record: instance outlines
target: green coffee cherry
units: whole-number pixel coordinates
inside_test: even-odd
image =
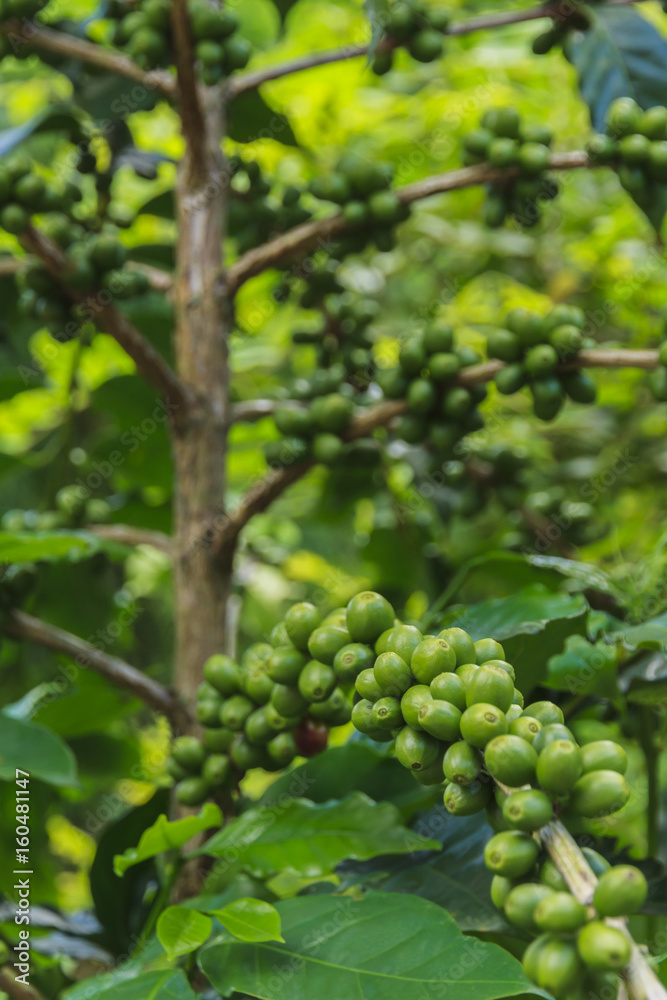
[[[275,735],[275,731],[268,721],[266,706],[262,706],[250,714],[246,720],[244,727],[244,732],[248,740],[253,744],[262,745],[268,743],[271,738]]]
[[[309,703],[301,694],[296,686],[291,686],[279,684],[275,684],[270,697],[270,704],[278,714],[285,718],[300,716],[306,711]]]
[[[375,659],[375,654],[369,646],[359,643],[350,643],[338,650],[334,658],[333,667],[338,679],[344,683],[354,683],[361,670],[373,668]]]
[[[456,674],[462,681],[466,690],[466,708],[467,706],[467,689],[471,682],[474,675],[479,669],[479,665],[472,663],[464,663],[456,668]]]
[[[466,697],[466,703],[468,707],[481,703],[494,705],[505,713],[513,703],[514,685],[511,676],[501,668],[484,662],[473,674],[467,686]]]
[[[624,967],[630,959],[631,949],[628,939],[621,931],[601,921],[591,921],[580,931],[577,940],[577,949],[581,958],[587,966],[595,970],[606,971],[617,971]]]
[[[205,680],[224,696],[228,697],[238,692],[240,688],[239,668],[233,659],[221,654],[216,654],[206,661],[203,668]]]
[[[522,715],[509,723],[509,733],[519,737],[533,744],[542,727],[541,723],[536,719]]]
[[[228,750],[233,739],[234,733],[228,729],[221,727],[219,728],[204,728],[203,733],[203,742],[206,749],[214,753],[223,753]]]
[[[230,748],[230,756],[233,762],[238,769],[244,772],[251,769],[259,767],[264,767],[267,763],[267,756],[264,748],[249,742],[243,734],[237,734]]]
[[[298,691],[307,702],[322,702],[330,696],[336,685],[336,676],[331,666],[314,659],[308,662],[302,669],[298,679]]]
[[[461,734],[465,740],[475,747],[482,749],[495,737],[506,734],[508,730],[508,725],[506,717],[502,711],[495,706],[490,704],[479,703],[467,708],[461,717],[460,726]]]
[[[475,655],[471,661],[481,664],[491,660],[505,660],[505,653],[501,644],[490,638],[483,638],[474,643]]]
[[[561,795],[570,791],[581,774],[581,755],[579,749],[574,743],[564,740],[557,740],[546,747],[538,757],[536,769],[537,780],[541,787],[552,794]]]
[[[206,780],[202,777],[189,777],[179,782],[176,787],[176,797],[181,804],[189,806],[196,806],[205,801],[209,794],[209,786]]]
[[[224,702],[220,714],[220,718],[222,723],[226,728],[235,732],[240,731],[244,726],[247,719],[255,708],[254,703],[248,698],[243,695],[235,695]]]
[[[547,945],[555,939],[547,935],[542,935],[530,943],[525,951],[522,959],[522,963],[525,973],[533,982],[537,982],[537,971],[539,958]]]
[[[381,732],[377,726],[373,709],[374,707],[373,702],[366,699],[362,699],[353,706],[351,716],[351,720],[356,729],[363,734],[373,737],[377,733]]]
[[[231,777],[231,764],[228,756],[221,754],[213,754],[206,758],[202,771],[202,776],[211,788],[222,788],[228,783]]]
[[[546,898],[552,894],[548,887],[537,883],[524,883],[511,889],[507,896],[504,907],[505,915],[510,922],[521,929],[530,933],[536,933],[538,929],[534,916],[537,906]]]
[[[626,804],[630,797],[630,790],[624,778],[618,772],[609,770],[600,770],[587,773],[580,777],[572,789],[571,805],[575,812],[586,818],[594,818],[606,816],[619,810]]]
[[[478,780],[474,780],[471,784],[464,786],[453,783],[447,786],[444,795],[444,805],[450,814],[460,816],[468,816],[480,812],[490,801],[493,793],[491,783]]]
[[[563,725],[558,723],[553,723],[543,726],[533,741],[534,748],[539,754],[548,745],[559,740],[567,740],[576,744],[575,738],[569,729]]]
[[[503,805],[503,816],[509,827],[527,832],[532,832],[540,829],[553,818],[553,807],[550,799],[544,793],[537,789],[529,789],[515,792],[507,798]]]
[[[308,642],[308,651],[313,659],[332,666],[337,652],[346,645],[350,643],[350,635],[346,628],[333,624],[323,624],[311,632]]]
[[[391,652],[380,653],[376,659],[373,669],[375,679],[381,690],[385,694],[400,698],[412,685],[413,679],[408,663],[398,654]]]
[[[446,641],[454,652],[456,657],[456,666],[464,663],[475,662],[476,656],[476,652],[475,645],[471,637],[463,629],[456,627],[443,629],[438,635],[438,638]]]
[[[303,652],[308,652],[308,642],[311,632],[320,625],[321,617],[320,613],[311,603],[303,602],[291,607],[285,617],[285,629],[292,643]]]
[[[477,779],[482,769],[482,758],[479,752],[468,743],[461,740],[449,747],[445,753],[443,760],[443,773],[448,780],[456,784],[467,786]]]
[[[611,740],[599,740],[588,743],[581,747],[582,768],[584,773],[602,770],[609,770],[624,774],[627,769],[628,763],[627,754],[621,745]]]
[[[268,675],[275,683],[292,684],[297,683],[300,672],[306,662],[305,656],[294,647],[295,646],[279,646],[274,649],[269,660],[267,670]]]
[[[218,699],[208,698],[199,700],[195,708],[195,716],[202,725],[214,728],[221,725],[220,718],[220,712],[222,705],[222,699]]]
[[[406,691],[401,700],[401,711],[406,723],[412,728],[419,731],[422,727],[419,719],[419,715],[422,708],[433,700],[431,689],[425,685],[413,685]]]
[[[531,744],[520,737],[504,734],[494,738],[486,744],[484,756],[487,769],[492,776],[502,783],[514,788],[529,782],[534,779],[535,771],[538,759],[537,753]]]
[[[515,883],[512,880],[500,875],[494,875],[492,879],[490,890],[490,894],[493,904],[499,909],[503,909],[507,898],[510,892],[514,887]]]
[[[459,676],[454,673],[446,672],[440,674],[431,681],[430,686],[430,691],[433,698],[449,702],[455,705],[462,713],[466,708],[466,696],[465,685]]]
[[[519,878],[528,874],[535,864],[539,851],[537,842],[528,834],[517,831],[504,831],[493,836],[485,847],[484,856],[486,867],[496,874],[502,875],[509,878]]]
[[[173,759],[183,768],[189,772],[199,773],[206,757],[206,752],[202,742],[193,736],[181,736],[176,739],[172,745],[171,751]]]
[[[394,697],[382,697],[373,705],[373,716],[377,727],[383,729],[391,731],[399,728],[404,725],[404,720],[401,712],[400,701]]]
[[[267,753],[271,759],[282,767],[288,766],[297,754],[297,747],[292,733],[283,732],[273,737],[266,746]]]
[[[458,739],[460,735],[460,721],[463,714],[454,705],[445,701],[430,700],[421,706],[418,715],[418,719],[421,729],[433,736],[446,742],[450,742]]]
[[[547,894],[538,905],[534,913],[534,922],[540,930],[555,933],[568,933],[579,929],[588,920],[587,909],[575,897],[568,892],[553,892],[548,889]]]
[[[393,627],[395,615],[394,610],[387,600],[379,594],[369,591],[358,594],[350,600],[346,608],[347,626],[350,636],[354,642],[373,643],[384,632]]]
[[[413,652],[423,639],[421,632],[416,627],[398,623],[393,627],[383,632],[378,638],[375,645],[375,650],[378,655],[387,652],[397,653],[406,663],[410,662]]]
[[[536,981],[540,987],[549,991],[559,1000],[568,995],[581,978],[583,971],[577,949],[567,941],[559,940],[550,940],[541,951],[537,959],[537,968]]]
[[[419,683],[430,684],[433,679],[443,672],[453,671],[456,666],[456,654],[450,645],[443,639],[428,637],[421,642],[415,649],[410,660],[410,670]]]
[[[564,724],[564,718],[561,709],[552,702],[548,701],[540,701],[531,704],[524,709],[523,715],[535,718],[544,726],[554,723]]]
[[[374,703],[376,701],[383,696],[383,691],[376,679],[373,668],[368,668],[361,671],[358,675],[355,681],[355,689],[361,697]]]
[[[645,877],[641,871],[634,866],[626,865],[618,865],[601,875],[595,889],[593,899],[593,904],[601,917],[613,917],[626,916],[637,912],[643,905],[646,899],[648,889]]]
[[[416,732],[407,726],[401,730],[396,739],[395,750],[397,759],[405,767],[414,771],[421,771],[435,763],[439,755],[439,744],[438,740],[424,732]]]

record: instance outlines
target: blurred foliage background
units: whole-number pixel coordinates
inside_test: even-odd
[[[339,604],[363,586],[380,590],[409,618],[418,618],[454,579],[451,602],[466,603],[507,597],[519,586],[539,582],[556,591],[563,579],[516,559],[485,558],[492,551],[575,558],[604,570],[610,588],[600,615],[626,613],[637,623],[667,608],[667,537],[664,532],[667,408],[652,400],[640,371],[595,371],[600,405],[583,409],[569,405],[552,425],[534,419],[527,396],[500,397],[492,386],[483,407],[488,426],[472,442],[481,451],[508,444],[521,459],[521,504],[490,487],[468,499],[421,476],[418,449],[396,448],[377,465],[314,470],[246,529],[236,571],[242,606],[239,648],[265,637],[290,600],[309,599]],[[343,267],[344,285],[378,301],[376,354],[385,364],[396,357],[398,341],[434,315],[453,322],[465,343],[479,347],[486,325],[500,325],[509,309],[521,305],[542,310],[565,300],[586,310],[589,334],[602,346],[654,347],[663,336],[666,267],[659,239],[611,170],[577,170],[561,175],[562,192],[537,228],[488,230],[479,219],[484,192],[476,187],[418,202],[395,251],[356,256]],[[170,450],[157,399],[112,339],[99,333],[60,345],[17,312],[15,280],[2,270],[2,255],[17,250],[13,236],[0,235],[0,504],[4,531],[29,531],[119,522],[170,533]],[[460,166],[460,140],[489,106],[514,103],[528,121],[546,122],[555,130],[557,151],[581,149],[591,129],[588,111],[579,95],[575,72],[559,50],[538,59],[529,50],[537,28],[531,22],[447,40],[443,60],[419,66],[400,51],[393,73],[378,80],[362,58],[266,84],[262,95],[292,124],[293,146],[268,139],[225,147],[255,159],[282,184],[303,183],[334,164],[344,148],[393,162],[400,185]],[[7,641],[2,646],[0,673],[6,703],[33,696],[35,717],[69,741],[78,761],[82,788],[56,790],[35,784],[35,850],[41,854],[32,889],[43,901],[73,912],[90,905],[94,839],[105,819],[149,800],[162,778],[168,731],[98,676],[83,672],[60,693],[53,654]],[[172,637],[169,557],[148,544],[132,549],[100,541],[67,561],[42,562],[25,607],[40,617],[102,645],[162,680],[170,679]],[[240,400],[278,396],[288,373],[309,374],[316,364],[312,347],[292,345],[291,332],[314,317],[291,299],[279,306],[273,293],[278,277],[271,271],[245,284],[238,300],[238,326],[231,345],[233,397]],[[349,0],[300,0],[290,10],[283,33],[271,0],[245,0],[237,9],[243,32],[258,47],[253,68],[325,47],[368,41],[368,23],[359,3]],[[134,211],[171,188],[182,142],[175,113],[162,103],[125,119],[136,147],[155,168],[155,178],[140,177],[129,164],[115,171],[111,195]],[[71,95],[67,78],[31,57],[3,60],[0,72],[0,140]],[[229,458],[229,503],[267,470],[262,445],[277,434],[270,418],[232,428]],[[142,212],[123,236],[134,259],[169,268],[176,233],[173,221]],[[137,326],[168,354],[172,314],[167,296],[150,293],[126,306]],[[62,170],[69,148],[63,135],[36,131],[24,143],[47,176]],[[623,842],[639,853],[645,848],[641,798],[617,828]],[[59,0],[56,17],[80,19],[94,12],[88,0]],[[644,3],[641,11],[664,33],[667,26],[658,3]],[[490,5],[453,1],[453,16],[472,16]],[[83,484],[88,500],[71,508],[72,489]],[[107,456],[118,448],[124,461],[112,469]],[[478,555],[476,571],[455,576]],[[556,523],[554,537],[539,528]]]

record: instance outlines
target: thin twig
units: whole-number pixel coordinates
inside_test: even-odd
[[[267,269],[278,266],[288,260],[314,249],[322,249],[334,254],[336,247],[332,238],[350,229],[342,213],[339,212],[326,218],[307,222],[247,252],[230,267],[227,273],[227,287],[233,293],[247,280]],[[485,163],[432,176],[397,189],[395,193],[403,204],[409,204],[430,196],[475,185],[509,180],[518,174],[518,168],[495,168]],[[570,170],[592,166],[586,154],[583,150],[552,155],[547,169]]]
[[[188,167],[188,175],[195,188],[208,179],[207,167],[208,163],[205,117],[202,108],[194,66],[195,59],[187,0],[172,0],[172,28],[174,40],[173,48],[180,95],[180,111],[183,134],[187,145]]]
[[[150,91],[158,90],[168,96],[173,98],[176,92],[176,80],[165,70],[145,71],[130,58],[117,51],[55,29],[38,25],[33,22],[13,20],[0,24],[0,32],[7,36],[17,51],[24,45],[32,48],[57,54],[115,73],[139,84]]]
[[[227,514],[213,544],[217,552],[227,558],[234,547],[241,531],[251,518],[267,509],[288,487],[300,479],[315,464],[312,459],[292,466],[273,470],[251,487],[235,508]],[[659,363],[657,350],[635,350],[615,348],[583,349],[571,360],[559,367],[560,371],[584,368],[611,368],[632,367],[642,369],[655,369]],[[347,441],[367,436],[376,428],[386,425],[408,410],[406,400],[388,400],[369,408],[352,422],[345,435]],[[491,360],[467,368],[460,372],[453,384],[472,386],[490,381],[506,364],[500,360]]]
[[[13,972],[8,965],[0,969],[0,991],[7,994],[13,1000],[47,1000],[44,996],[37,988],[30,984],[26,985],[16,979]]]
[[[193,393],[179,378],[164,358],[136,328],[122,312],[108,302],[108,293],[97,292],[84,295],[75,292],[64,285],[62,277],[65,261],[63,253],[56,244],[32,227],[28,227],[21,239],[22,245],[40,259],[45,267],[62,285],[73,302],[81,303],[88,307],[91,315],[99,329],[112,336],[134,361],[138,371],[164,398],[174,424],[178,425],[184,417],[186,408],[193,402]]]
[[[151,708],[167,716],[178,729],[183,728],[188,722],[188,713],[175,693],[119,658],[104,652],[85,640],[15,608],[9,614],[4,625],[5,632],[13,637],[31,641],[69,657],[79,666],[92,669],[129,693],[140,699]]]
[[[163,532],[139,528],[130,525],[118,524],[95,524],[86,526],[86,530],[102,538],[130,546],[147,545],[171,555],[172,545],[171,539]]]
[[[232,99],[267,82],[313,68],[367,55],[370,49],[370,43],[362,45],[347,45],[335,50],[329,50],[298,58],[232,77],[227,86],[227,93]],[[443,34],[454,36],[461,36],[476,32],[549,17],[558,16],[559,3],[555,0],[531,9],[510,11],[496,14],[487,14],[457,23],[451,24]],[[644,0],[607,0],[606,6],[620,6],[642,2]]]

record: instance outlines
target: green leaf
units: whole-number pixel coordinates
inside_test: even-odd
[[[195,1000],[195,996],[183,972],[179,970],[165,969],[139,974],[131,967],[127,971],[127,977],[117,982],[118,974],[111,973],[86,979],[63,994],[64,1000],[96,1000],[101,997],[105,1000]]]
[[[93,555],[100,549],[99,540],[93,535],[84,531],[42,531],[0,532],[0,563],[34,562],[41,560],[51,560],[68,559],[73,561]]]
[[[339,747],[332,747],[308,760],[302,765],[283,774],[270,785],[260,800],[259,805],[270,806],[282,800],[286,794],[290,797],[303,796],[318,804],[333,799],[341,799],[353,791],[363,792],[375,801],[389,801],[398,807],[405,821],[418,809],[433,802],[433,789],[418,783],[413,777],[394,757],[388,756],[386,746],[361,742],[356,740]]]
[[[546,678],[548,658],[560,652],[568,636],[573,633],[584,634],[588,605],[582,595],[550,591],[539,584],[522,589],[509,597],[484,601],[467,607],[455,607],[442,615],[438,627],[443,628],[456,625],[466,629],[475,640],[485,637],[492,637],[503,644],[507,658],[515,667],[518,687],[525,696],[539,683]]]
[[[162,218],[173,220],[175,213],[175,202],[173,190],[168,190],[156,195],[138,209],[138,214],[150,214]]]
[[[619,97],[628,96],[634,98],[641,107],[645,109],[658,104],[662,105],[667,84],[667,40],[637,9],[628,7],[614,7],[604,4],[586,6],[586,13],[592,23],[587,31],[572,33],[564,48],[565,55],[577,70],[582,95],[589,108],[593,124],[597,131],[603,132],[606,113],[611,103]],[[649,189],[630,194],[658,233],[667,210],[667,193],[663,185],[652,185]]]
[[[217,919],[227,931],[239,939],[246,942],[285,941],[281,935],[281,921],[279,912],[269,903],[261,900],[250,898],[242,898],[231,903],[222,909],[210,910],[209,914]]]
[[[229,137],[237,142],[246,143],[261,139],[269,138],[288,146],[299,146],[286,116],[270,107],[256,89],[238,96],[230,106]]]
[[[156,931],[158,939],[163,946],[169,959],[172,960],[181,955],[188,954],[200,947],[209,937],[212,927],[212,922],[209,917],[197,911],[180,906],[171,906],[162,912],[157,922]]]
[[[589,108],[594,128],[600,132],[604,130],[606,112],[613,101],[622,96],[632,97],[643,109],[663,104],[667,85],[667,39],[634,7],[615,7],[598,4],[586,6],[586,14],[590,21],[589,30],[571,34],[565,47],[565,55],[577,70],[582,96]]]
[[[75,758],[69,747],[53,732],[42,725],[13,718],[0,712],[0,779],[14,781],[16,769],[28,772],[31,777],[40,779],[49,784],[57,786],[78,787]]]
[[[626,650],[634,650],[644,648],[655,650],[667,651],[667,612],[660,615],[641,624],[618,630],[614,632],[612,638],[621,642]]]
[[[117,875],[122,875],[131,866],[165,851],[181,847],[195,835],[222,823],[222,812],[215,803],[207,802],[197,815],[170,822],[165,815],[160,815],[154,824],[142,833],[138,846],[128,849],[121,855],[114,857],[114,870]]]
[[[286,872],[305,877],[314,877],[331,873],[342,860],[349,859],[363,860],[382,854],[409,853],[416,850],[439,849],[438,842],[418,836],[402,825],[399,809],[388,803],[376,804],[364,793],[354,792],[344,800],[317,804],[305,799],[293,799],[280,809],[264,807],[250,809],[217,833],[195,854],[232,857],[230,865],[244,868],[257,877],[267,877],[279,872]]]
[[[546,682],[550,687],[568,692],[573,695],[596,693],[601,696],[613,698],[617,694],[616,677],[616,650],[604,642],[591,643],[581,636],[575,635],[568,638],[563,652],[550,658],[548,662],[548,676]]]
[[[491,903],[490,890],[492,874],[484,864],[483,851],[491,833],[484,812],[468,817],[452,817],[441,803],[422,815],[414,827],[415,833],[434,836],[443,846],[439,853],[429,856],[379,858],[363,864],[347,864],[342,871],[342,888],[360,886],[395,893],[402,893],[419,896],[440,906],[451,915],[462,930],[480,932],[507,931],[507,926],[500,911]]]
[[[390,893],[370,893],[359,901],[347,896],[311,896],[292,898],[278,904],[285,944],[269,943],[250,944],[226,940],[215,941],[200,951],[199,966],[223,997],[234,991],[268,1000],[314,1000],[321,997],[334,997],[338,1000],[357,1000],[361,997],[389,1000],[421,1000],[425,997],[446,995],[448,1000],[488,1000],[525,993],[545,995],[529,983],[518,961],[498,946],[463,936],[455,922],[443,909],[422,898]]]

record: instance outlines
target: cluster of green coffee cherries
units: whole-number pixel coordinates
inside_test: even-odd
[[[255,161],[246,161],[237,154],[227,159],[227,169],[231,178],[232,194],[229,205],[228,224],[228,235],[235,240],[238,252],[242,253],[258,245],[273,236],[296,226],[310,219],[312,214],[301,202],[303,190],[295,185],[285,186],[279,196],[273,193],[271,183],[262,172],[259,164]]]
[[[418,0],[399,0],[390,6],[383,37],[384,42],[375,53],[371,64],[374,72],[378,75],[384,75],[392,68],[394,51],[397,47],[405,47],[412,57],[421,62],[428,63],[440,58],[443,51],[443,35],[449,26],[450,18],[449,12],[444,8],[422,3]]]
[[[24,232],[34,215],[43,215],[48,213],[51,217],[50,222],[54,221],[52,214],[57,218],[69,215],[74,205],[81,200],[82,194],[78,185],[70,180],[59,188],[48,181],[37,171],[29,158],[17,153],[3,158],[0,162],[0,227],[12,235],[18,235]],[[67,225],[71,226],[73,222],[68,218]]]
[[[246,66],[252,53],[252,47],[248,41],[237,33],[238,21],[234,13],[227,7],[216,7],[203,0],[190,0],[188,7],[197,63],[202,81],[212,86],[233,72]],[[114,44],[123,48],[146,71],[173,63],[173,47],[171,31],[171,0],[142,0],[137,4],[130,4],[120,0],[114,0],[106,15],[116,21],[113,37]]]
[[[549,164],[553,133],[545,124],[529,124],[522,122],[520,114],[514,106],[490,108],[482,116],[480,127],[466,134],[463,140],[465,165],[487,163],[496,168],[514,170],[512,178],[489,184],[483,210],[483,221],[491,228],[498,228],[511,216],[523,228],[533,227],[541,217],[541,202],[553,200],[558,193],[558,183],[546,174]]]
[[[520,307],[514,310],[506,317],[506,328],[495,329],[487,334],[487,352],[489,357],[501,360],[507,364],[495,376],[496,386],[501,394],[511,394],[528,385],[532,396],[535,415],[545,421],[553,419],[561,409],[567,397],[578,403],[591,404],[596,400],[595,382],[582,370],[556,371],[561,364],[575,362],[578,351],[589,343],[584,336],[586,321],[584,313],[576,307],[558,303],[545,317]]]
[[[354,252],[359,252],[372,242],[381,251],[391,250],[395,245],[394,227],[409,216],[409,207],[402,203],[391,187],[394,172],[392,163],[367,159],[353,153],[345,153],[334,170],[323,174],[313,180],[308,188],[316,198],[340,205],[349,233],[336,238],[336,256],[341,257]]]
[[[554,18],[550,27],[536,36],[532,43],[532,52],[537,55],[544,55],[548,53],[557,45],[563,45],[572,31],[586,31],[591,25],[584,6],[579,0],[575,0],[571,5],[558,11],[558,17]]]
[[[642,873],[630,866],[611,868],[593,851],[587,857],[601,875],[590,910],[575,899],[552,861],[541,858],[538,832],[558,813],[564,820],[606,817],[626,805],[631,793],[623,775],[628,763],[624,749],[613,740],[595,740],[579,746],[556,704],[541,700],[525,707],[502,645],[489,637],[475,641],[461,628],[451,627],[431,636],[396,619],[391,605],[378,593],[364,592],[351,599],[335,642],[333,634],[327,637],[327,652],[355,683],[352,723],[361,732],[380,742],[394,741],[396,759],[425,785],[444,785],[444,805],[452,815],[467,816],[484,810],[495,832],[484,850],[485,865],[493,872],[492,899],[513,925],[540,936],[527,950],[524,963],[529,976],[559,999],[577,996],[588,969],[592,975],[619,971],[630,959],[630,944],[623,932],[604,922],[604,918],[631,914],[643,904],[647,889]]]
[[[328,296],[322,305],[320,322],[316,325],[294,331],[292,338],[294,345],[312,345],[316,350],[316,371],[311,379],[296,378],[289,393],[294,399],[309,399],[321,379],[328,386],[338,380],[335,388],[340,388],[349,379],[354,389],[361,391],[372,381],[376,370],[372,350],[374,339],[369,326],[379,313],[379,305],[375,300],[346,293],[341,288],[341,294]]]
[[[586,145],[586,150],[591,161],[596,164],[613,166],[617,172],[621,183],[640,206],[649,206],[655,199],[658,186],[667,183],[667,107],[655,106],[645,111],[631,98],[619,98],[610,105],[605,122],[605,134],[595,134]]]

